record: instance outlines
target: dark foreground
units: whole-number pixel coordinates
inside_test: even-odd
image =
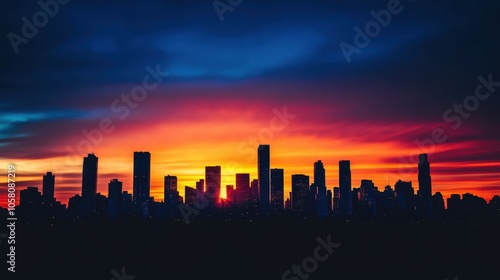
[[[342,223],[331,221],[274,221],[235,222],[195,221],[189,225],[181,222],[159,224],[136,222],[119,223],[99,222],[90,224],[46,226],[25,225],[16,227],[16,273],[7,272],[5,262],[7,249],[5,240],[0,244],[2,255],[2,279],[100,279],[131,280],[190,279],[230,280],[251,279],[255,280],[344,279],[456,279],[500,279],[500,232],[498,222],[459,224],[405,224],[389,223],[367,224]],[[328,243],[328,235],[331,243],[340,243],[339,248],[315,249],[322,244],[318,238]],[[292,265],[301,266],[302,277],[291,272],[283,279],[283,274],[288,270],[292,270]],[[325,261],[313,261],[316,251]]]

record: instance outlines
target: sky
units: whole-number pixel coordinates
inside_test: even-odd
[[[124,183],[124,190],[132,192],[133,151],[148,151],[152,154],[151,195],[158,201],[163,201],[163,176],[177,175],[180,194],[184,196],[184,186],[194,187],[197,180],[204,178],[205,166],[221,165],[223,186],[235,183],[235,173],[251,173],[251,179],[257,178],[257,145],[271,145],[271,168],[285,168],[285,199],[291,190],[291,174],[313,175],[313,163],[320,159],[325,165],[328,190],[338,185],[338,161],[351,160],[352,186],[359,187],[361,179],[371,179],[380,190],[400,179],[408,181],[418,190],[417,167],[418,154],[428,152],[434,192],[441,192],[446,199],[452,194],[474,193],[488,200],[500,191],[500,87],[498,13],[499,4],[493,1],[377,1],[208,1],[46,1],[44,7],[34,0],[20,2],[8,0],[0,12],[0,94],[0,174],[4,174],[1,181],[0,206],[6,207],[7,165],[16,165],[16,187],[18,191],[30,186],[42,188],[42,175],[49,171],[56,176],[56,198],[66,205],[70,196],[80,194],[83,157],[92,152],[99,158],[98,192],[107,195],[108,182],[115,177]]]

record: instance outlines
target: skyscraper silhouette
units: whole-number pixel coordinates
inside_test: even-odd
[[[82,183],[82,216],[87,217],[94,215],[95,211],[95,199],[97,192],[98,163],[98,158],[92,153],[85,157],[83,162]]]
[[[325,169],[323,164],[321,160],[314,163],[314,183],[316,192],[315,196],[316,202],[316,210],[319,217],[324,217],[328,215],[328,208],[326,184],[326,180]]]
[[[52,201],[53,201],[55,197],[54,198],[55,180],[55,176],[51,173],[53,172],[47,172],[43,177],[43,197],[47,202]]]
[[[221,185],[221,166],[206,166],[205,169],[205,180],[206,190],[207,196],[212,206],[218,205],[220,201]]]
[[[244,174],[236,174],[235,183],[236,181],[236,203],[239,204],[243,203],[247,203],[249,202],[251,197],[250,188],[250,174],[246,173],[242,173]]]
[[[340,214],[344,216],[352,216],[352,210],[351,183],[351,179],[350,160],[340,160],[339,163],[339,177],[340,199]]]
[[[430,170],[430,165],[427,154],[419,154],[418,172],[419,192],[419,196],[420,204],[419,202],[420,209],[419,211],[422,216],[427,218],[431,217],[432,213],[432,190]]]
[[[168,175],[164,177],[164,201],[167,202],[167,197],[168,199],[169,195],[175,192],[177,192],[177,178],[176,176],[172,176]]]
[[[204,179],[200,179],[200,180],[196,182],[196,191],[199,193],[204,193],[205,191],[205,181]]]
[[[339,215],[340,213],[340,192],[339,187],[334,187],[333,190],[333,214],[335,215]]]
[[[371,216],[375,215],[376,211],[376,200],[375,198],[376,188],[372,180],[364,179],[362,179],[361,182],[359,190],[360,213],[364,216]]]
[[[151,156],[150,152],[134,152],[133,183],[133,200],[137,213],[145,217],[149,216],[149,209],[150,187]]]
[[[291,207],[293,211],[300,215],[306,215],[310,214],[309,188],[309,176],[301,174],[293,174],[292,177],[292,184],[291,189],[292,187],[291,198]]]
[[[284,169],[271,169],[271,207],[273,212],[276,213],[281,213],[284,209]]]
[[[123,186],[122,182],[117,179],[113,179],[109,182],[108,187],[108,217],[113,218],[118,218],[120,215],[121,207],[122,207],[121,203],[122,199],[122,186]]]
[[[412,213],[415,209],[414,200],[415,193],[411,181],[407,182],[406,181],[398,180],[395,184],[396,202],[398,213],[407,215]]]
[[[197,189],[189,187],[190,186],[185,186],[185,204],[186,204],[191,207],[195,206],[197,202],[196,203],[197,195]]]
[[[262,214],[268,214],[270,209],[271,194],[270,185],[270,145],[259,145],[258,150],[258,173],[259,189],[258,187],[259,195],[259,212]]]

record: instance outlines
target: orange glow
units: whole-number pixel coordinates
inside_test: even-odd
[[[132,192],[133,151],[150,151],[152,160],[151,195],[158,201],[163,201],[163,177],[167,175],[177,176],[179,192],[184,197],[184,186],[194,187],[196,181],[205,177],[205,166],[221,165],[222,169],[221,197],[225,197],[226,185],[235,185],[235,173],[249,173],[252,179],[257,179],[257,144],[271,144],[271,168],[285,168],[285,199],[290,195],[292,174],[307,174],[313,182],[313,163],[321,159],[325,165],[328,190],[338,185],[338,161],[347,159],[351,161],[352,177],[352,188],[359,187],[361,179],[371,179],[381,191],[388,184],[392,186],[399,179],[413,182],[413,187],[418,190],[417,163],[411,160],[424,151],[430,156],[433,192],[440,191],[446,199],[453,193],[471,192],[488,200],[495,194],[500,193],[500,162],[488,160],[472,160],[477,153],[487,154],[498,149],[497,143],[478,140],[457,142],[449,141],[435,146],[430,150],[422,150],[414,143],[414,139],[428,136],[433,127],[442,124],[390,123],[373,123],[369,121],[353,121],[357,114],[344,99],[344,105],[334,108],[317,106],[317,100],[310,104],[295,104],[293,99],[299,86],[290,85],[285,88],[268,87],[262,92],[277,90],[289,92],[290,100],[272,100],[264,104],[254,101],[241,101],[232,97],[233,91],[251,95],[251,90],[243,86],[227,93],[227,97],[214,99],[199,97],[191,99],[189,90],[176,88],[170,89],[168,95],[159,93],[143,102],[130,119],[114,121],[115,128],[112,133],[105,134],[101,143],[77,154],[67,152],[66,146],[77,151],[78,144],[85,139],[79,129],[64,138],[53,137],[50,151],[57,151],[59,155],[48,158],[0,159],[0,171],[5,175],[9,162],[17,165],[17,190],[36,185],[42,191],[42,175],[49,170],[56,176],[56,198],[66,205],[70,196],[81,193],[81,177],[83,157],[92,151],[99,159],[98,192],[107,195],[108,182],[115,177],[123,182],[123,190]],[[282,111],[284,107],[293,117],[285,121],[278,119],[275,110]],[[456,132],[456,136],[473,134],[465,126]],[[5,190],[0,194],[0,206],[5,207],[7,199]],[[92,129],[100,118],[96,118],[85,129]],[[202,93],[215,94],[208,89],[195,88]],[[73,129],[63,122],[62,127]],[[5,179],[0,186],[6,188]],[[181,95],[189,97],[182,100]]]

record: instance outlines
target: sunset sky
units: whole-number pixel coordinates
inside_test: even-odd
[[[500,81],[500,34],[495,24],[499,4],[488,1],[440,1],[431,5],[422,1],[401,1],[402,12],[393,15],[390,23],[348,62],[339,46],[343,41],[354,46],[355,26],[362,28],[374,18],[369,11],[386,9],[388,1],[252,1],[244,1],[225,14],[222,22],[210,1],[142,1],[71,1],[60,8],[27,44],[19,44],[17,55],[6,35],[10,32],[22,35],[23,16],[31,20],[40,7],[36,1],[7,1],[0,13],[2,39],[0,43],[0,171],[4,178],[1,182],[0,206],[6,207],[7,164],[16,164],[17,190],[31,186],[42,187],[42,176],[49,170],[56,176],[56,198],[66,205],[70,196],[81,193],[82,158],[92,151],[99,159],[98,192],[107,195],[108,182],[115,177],[124,183],[124,190],[132,191],[133,151],[150,151],[152,159],[152,194],[157,202],[163,200],[163,176],[177,175],[180,194],[184,196],[184,186],[195,187],[195,182],[204,177],[205,166],[218,165],[222,167],[222,185],[234,184],[235,173],[251,173],[251,179],[257,178],[257,144],[271,144],[271,168],[285,168],[285,199],[288,195],[292,173],[312,175],[314,162],[321,159],[325,165],[328,190],[338,185],[338,160],[351,160],[352,186],[359,187],[361,179],[371,179],[380,190],[400,179],[413,182],[413,187],[418,190],[416,159],[419,153],[429,153],[433,192],[441,192],[447,198],[453,193],[471,192],[487,199],[500,192],[500,86],[485,85],[485,80]],[[170,74],[149,78],[149,84],[159,83],[139,100],[123,101],[156,69]],[[99,131],[101,122],[107,122],[111,130],[94,139],[94,144],[85,145],[85,132]],[[455,112],[454,104],[465,104],[465,108],[478,107],[462,114]],[[417,143],[434,138],[442,142],[422,147]],[[482,96],[490,95],[480,100],[474,96],[479,85]]]

